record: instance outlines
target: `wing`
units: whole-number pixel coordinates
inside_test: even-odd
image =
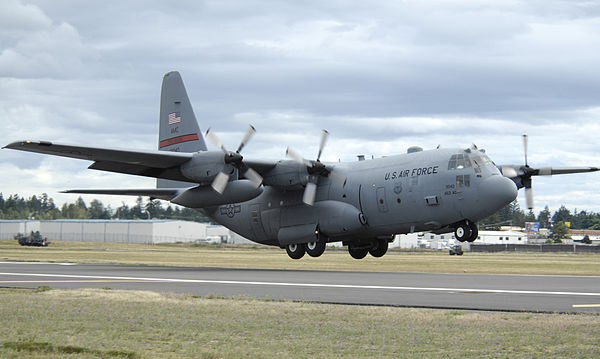
[[[599,168],[595,167],[554,167],[550,168],[550,175],[571,174],[579,173],[594,172],[600,170]]]
[[[593,172],[600,170],[598,167],[532,167],[520,165],[499,165],[498,168],[504,176],[511,178],[521,177],[542,176],[546,176],[566,174],[571,174]]]
[[[61,144],[44,141],[18,141],[8,144],[4,148],[59,156],[94,161],[88,168],[99,170],[157,178],[161,178],[179,181],[190,182],[190,178],[185,177],[179,168],[182,164],[192,159],[194,153],[187,153],[152,150],[142,151],[138,150],[114,149]],[[274,168],[278,161],[267,161],[245,160],[246,164],[257,172],[262,175]]]
[[[127,174],[139,175],[149,177],[170,179],[180,181],[190,181],[183,175],[178,167],[192,158],[193,153],[184,153],[164,151],[134,151],[130,150],[68,145],[42,141],[37,142],[31,141],[19,141],[8,144],[5,148],[18,150],[94,161],[88,168]]]

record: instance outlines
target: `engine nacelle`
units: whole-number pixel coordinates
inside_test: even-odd
[[[209,186],[201,186],[188,189],[171,200],[172,203],[192,208],[204,208],[227,204],[245,202],[258,196],[264,191],[262,186],[256,188],[255,184],[248,180],[237,180],[229,182],[224,192],[221,195]]]
[[[272,169],[263,175],[263,184],[283,189],[300,189],[308,183],[308,173],[306,165],[291,161],[281,161]]]
[[[219,172],[223,171],[225,173],[232,174],[235,169],[232,165],[226,164],[225,165],[223,152],[217,151],[204,151],[195,153],[191,159],[180,166],[181,173],[194,182],[202,184],[206,184],[211,182]]]

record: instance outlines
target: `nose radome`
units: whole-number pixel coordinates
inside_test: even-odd
[[[513,181],[501,175],[493,175],[483,181],[479,186],[479,195],[483,202],[487,204],[491,207],[495,207],[498,210],[515,200],[518,194],[518,189]]]

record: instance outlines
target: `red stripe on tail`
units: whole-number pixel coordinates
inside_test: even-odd
[[[161,148],[172,145],[176,144],[190,141],[199,140],[199,138],[197,134],[189,134],[185,135],[179,136],[164,140],[159,142],[159,148]]]

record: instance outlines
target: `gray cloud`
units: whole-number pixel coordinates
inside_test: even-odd
[[[132,148],[155,148],[161,74],[173,69],[181,71],[202,129],[211,126],[233,148],[249,122],[260,131],[246,150],[249,156],[281,158],[287,145],[300,149],[308,157],[315,153],[320,129],[326,128],[333,134],[325,155],[331,160],[353,160],[357,153],[380,155],[404,152],[407,146],[468,146],[473,142],[487,149],[497,162],[522,162],[520,135],[527,131],[532,137],[530,160],[539,165],[599,165],[597,144],[600,80],[596,67],[600,60],[600,4],[588,1],[512,1],[499,3],[462,0],[448,1],[377,1],[366,4],[335,1],[182,1],[175,5],[161,1],[93,2],[8,0],[0,3],[0,139],[3,144],[25,138]],[[29,171],[28,177],[55,179],[37,181],[2,179],[0,191],[37,190],[47,183],[46,191],[78,187],[148,184],[144,179],[86,171],[84,163],[5,151],[0,152],[5,170]],[[565,203],[582,208],[597,208],[590,196],[579,198],[577,191],[593,192],[596,182],[588,175],[567,179],[557,177],[536,187],[537,198],[555,206]]]

